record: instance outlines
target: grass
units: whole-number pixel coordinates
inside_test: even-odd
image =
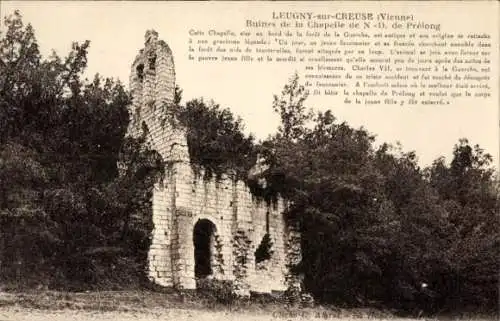
[[[321,306],[309,307],[289,306],[272,301],[240,300],[232,304],[225,304],[218,302],[211,297],[193,292],[180,293],[172,290],[158,291],[139,291],[105,291],[83,292],[32,291],[16,292],[0,292],[0,321],[7,320],[64,320],[69,319],[73,321],[86,320],[156,320],[236,320],[240,321],[255,320],[336,320],[357,320],[362,319],[391,320],[403,320],[390,312],[373,309],[343,309]],[[468,316],[464,315],[460,317],[417,318],[421,320],[497,320],[493,317]]]

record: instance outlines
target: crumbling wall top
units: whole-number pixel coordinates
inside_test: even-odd
[[[158,40],[158,32],[154,31],[156,30],[150,29],[152,30],[147,30],[145,34],[145,46],[148,47],[148,45],[153,44],[155,44]]]
[[[138,65],[145,62],[148,56],[158,53],[158,54],[171,56],[172,52],[170,48],[166,42],[159,39],[159,33],[153,29],[151,29],[146,31],[144,38],[144,48],[140,49],[138,54],[135,58],[132,65],[134,71]]]

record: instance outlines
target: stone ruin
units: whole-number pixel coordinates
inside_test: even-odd
[[[257,201],[244,182],[230,179],[228,175],[219,180],[205,180],[194,172],[190,162],[185,128],[160,121],[174,103],[175,87],[175,71],[172,51],[164,41],[158,39],[158,33],[151,30],[146,32],[145,45],[133,62],[130,79],[132,102],[129,108],[130,116],[129,135],[139,135],[146,129],[148,144],[162,156],[166,164],[164,181],[156,183],[153,193],[152,205],[154,226],[148,258],[148,274],[150,279],[158,285],[180,289],[197,289],[197,280],[206,278],[230,282],[235,295],[248,296],[250,292],[267,293],[300,290],[300,280],[289,268],[300,261],[300,236],[297,228],[284,219],[285,202],[280,199],[273,205]],[[267,233],[271,243],[271,248],[265,260],[258,262],[254,254]]]

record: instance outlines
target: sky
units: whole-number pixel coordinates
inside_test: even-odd
[[[438,2],[429,7],[430,1],[423,4],[413,3],[413,9],[409,9],[410,2],[383,3],[379,2],[363,3],[359,2],[280,3],[249,2],[233,3],[226,2],[218,3],[117,1],[111,2],[87,1],[0,1],[0,15],[4,17],[19,8],[25,23],[32,23],[42,53],[45,57],[53,50],[64,56],[69,52],[72,42],[90,40],[87,75],[91,79],[95,73],[119,79],[127,86],[132,62],[139,49],[143,48],[145,30],[154,29],[159,33],[159,37],[167,42],[173,51],[176,73],[176,82],[183,90],[183,100],[202,97],[207,100],[212,99],[243,119],[247,131],[262,139],[276,130],[279,120],[272,110],[273,95],[278,94],[296,70],[300,76],[304,70],[301,64],[253,64],[243,63],[221,64],[204,64],[192,62],[187,58],[189,29],[241,30],[246,19],[269,19],[273,11],[296,11],[302,9],[315,10],[323,12],[371,10],[403,14],[416,13],[431,22],[443,22],[443,30],[457,30],[470,31],[472,26],[475,30],[491,33],[494,39],[498,39],[498,5],[494,11],[483,3],[465,8],[458,2]],[[468,138],[471,143],[478,144],[494,157],[494,164],[498,167],[499,155],[499,105],[498,86],[495,86],[492,99],[462,101],[443,107],[358,106],[344,105],[342,101],[323,96],[308,98],[307,105],[319,110],[331,109],[339,121],[345,121],[357,128],[362,126],[377,137],[377,142],[401,143],[405,151],[415,151],[421,165],[428,165],[439,156],[445,156],[449,162],[454,144],[462,137]],[[494,74],[498,76],[498,63],[493,66]],[[494,48],[496,57],[498,61],[498,48]],[[499,84],[496,76],[492,84]]]

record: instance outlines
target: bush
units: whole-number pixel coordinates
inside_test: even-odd
[[[225,280],[218,280],[210,278],[198,278],[196,281],[197,290],[201,293],[207,296],[212,299],[216,302],[223,304],[229,304],[233,302],[237,299],[233,289],[233,282]]]

